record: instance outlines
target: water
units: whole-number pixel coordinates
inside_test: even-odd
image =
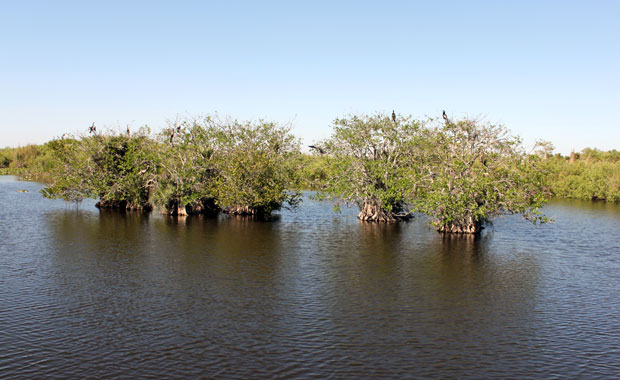
[[[478,239],[462,238],[445,239],[429,228],[422,217],[399,225],[367,225],[356,221],[354,209],[335,215],[329,205],[306,200],[297,212],[284,212],[272,223],[225,217],[176,219],[162,216],[98,211],[89,199],[78,207],[40,198],[37,184],[0,176],[0,378],[234,378],[338,378],[619,378],[620,370],[620,205],[572,201],[554,201],[544,209],[557,223],[536,228],[517,217],[501,218]]]

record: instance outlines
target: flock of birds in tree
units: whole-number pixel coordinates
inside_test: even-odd
[[[326,153],[327,153],[325,149],[317,146],[315,145],[308,146],[308,147],[319,152],[322,155]],[[450,121],[445,110],[442,110],[442,116],[444,120],[446,123],[450,122]],[[393,123],[396,123],[396,117],[395,110],[393,110],[391,115],[391,119]]]
[[[97,130],[96,129],[95,122],[93,122],[89,128],[89,133],[92,134],[96,134]],[[128,124],[126,130],[127,136],[130,136],[130,128]],[[66,134],[63,134],[63,138],[64,138]]]
[[[178,126],[176,129],[172,128],[171,129],[169,141],[172,145],[175,133],[180,133],[182,127]],[[310,145],[308,147],[319,152],[321,154],[325,154],[327,153],[325,149],[315,145]],[[89,133],[94,134],[96,133],[96,127],[94,121],[89,128]],[[447,115],[445,110],[442,111],[442,116],[445,122],[449,122],[449,119]],[[396,123],[396,115],[393,109],[391,116],[392,122]],[[130,130],[128,125],[126,130],[128,137],[130,134]]]

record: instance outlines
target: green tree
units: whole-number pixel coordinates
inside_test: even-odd
[[[98,193],[92,183],[93,175],[94,177],[92,159],[84,141],[73,137],[67,138],[62,137],[52,140],[46,144],[51,152],[48,167],[51,180],[49,185],[40,191],[45,197],[55,199],[60,198],[67,201],[78,202],[86,198],[94,198],[98,197]]]
[[[127,134],[102,133],[80,138],[63,138],[54,140],[50,147],[54,153],[55,162],[52,166],[54,182],[42,191],[46,197],[78,201],[86,197],[100,199],[96,207],[105,208],[117,208],[133,210],[142,209],[149,210],[153,208],[149,198],[155,183],[158,166],[158,159],[153,140],[148,137],[150,131],[146,126],[131,135]]]
[[[155,204],[171,215],[204,214],[216,215],[219,210],[215,203],[215,191],[214,184],[216,173],[215,161],[214,157],[216,129],[210,116],[202,119],[198,118],[177,121],[170,123],[169,128],[160,134],[159,152],[161,159],[161,169],[158,176],[158,184],[155,196]]]
[[[290,128],[273,123],[263,121],[255,122],[240,122],[236,120],[217,121],[211,118],[212,129],[216,131],[216,162],[217,174],[214,179],[215,198],[218,205],[227,213],[242,215],[254,215],[260,217],[269,217],[271,213],[285,207],[296,207],[300,200],[300,193],[288,189],[297,188],[297,176],[291,158],[299,154],[299,142],[290,132]]]
[[[519,213],[533,223],[549,221],[539,210],[548,195],[547,186],[545,182],[546,174],[541,163],[542,158],[538,155],[530,155],[525,153],[518,138],[511,136],[503,126],[489,124],[470,119],[443,122],[428,131],[428,136],[425,152],[415,166],[415,185],[411,200],[416,210],[427,214],[438,231],[449,233],[478,233],[486,222],[499,215]]]
[[[352,116],[335,120],[332,125],[333,131],[331,137],[320,144],[327,157],[326,161],[328,176],[324,181],[319,198],[335,200],[348,205],[355,204],[361,209],[358,218],[363,221],[382,222],[394,222],[401,213],[406,210],[407,194],[411,187],[411,166],[415,164],[419,151],[419,147],[423,140],[421,123],[409,117],[397,116],[395,121],[386,114]]]

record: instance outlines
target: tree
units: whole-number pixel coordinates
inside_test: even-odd
[[[359,219],[364,221],[381,222],[395,222],[402,211],[406,211],[406,196],[412,185],[408,174],[418,155],[418,147],[421,142],[421,123],[409,117],[397,116],[395,121],[388,115],[377,114],[369,115],[351,116],[333,121],[333,132],[329,139],[320,144],[327,155],[327,171],[331,175],[324,182],[319,198],[325,198],[356,205],[360,208]]]
[[[219,210],[215,203],[215,193],[214,184],[216,173],[215,161],[214,157],[216,132],[211,117],[180,120],[169,123],[169,128],[160,134],[160,142],[161,168],[157,180],[158,184],[155,196],[156,205],[171,215],[203,214],[216,215]]]
[[[91,138],[90,142],[95,145],[90,147],[95,151],[92,156],[97,168],[94,172],[95,186],[100,196],[99,207],[108,208],[117,208],[133,210],[143,209],[150,210],[154,207],[150,200],[152,190],[156,182],[156,176],[159,163],[159,157],[156,152],[154,141],[148,137],[149,132],[148,128],[144,128],[129,136],[123,134],[115,135],[99,136],[101,141],[96,142],[97,138]]]
[[[422,158],[415,166],[413,175],[416,184],[413,189],[411,200],[416,210],[424,213],[431,217],[432,223],[439,232],[454,233],[477,233],[495,216],[518,213],[534,223],[549,221],[546,217],[540,213],[539,209],[546,200],[548,192],[540,156],[525,153],[518,138],[511,136],[503,126],[484,123],[470,119],[453,121],[448,120],[433,128],[428,130],[428,137]]]
[[[299,142],[290,132],[290,128],[273,123],[263,121],[255,122],[240,122],[236,120],[216,121],[212,119],[213,127],[216,131],[216,159],[215,196],[217,204],[227,213],[242,215],[254,215],[260,217],[269,217],[271,213],[285,207],[296,207],[300,200],[300,193],[287,190],[295,187],[297,177],[290,158],[299,155]]]
[[[82,140],[75,138],[63,138],[54,139],[46,144],[52,153],[49,166],[52,180],[51,184],[40,191],[44,197],[55,199],[63,199],[67,201],[79,202],[85,198],[94,198],[98,196],[96,190],[92,184],[92,169],[93,165],[90,164],[91,158],[85,144]]]
[[[87,197],[100,199],[96,206],[102,208],[116,208],[132,210],[152,210],[150,199],[158,167],[158,157],[154,148],[154,142],[148,136],[150,131],[147,127],[143,127],[131,136],[122,134],[104,133],[82,138],[57,138],[50,146],[54,153],[55,163],[52,167],[54,182],[42,191],[45,196],[51,198],[61,198],[72,201],[78,201]]]

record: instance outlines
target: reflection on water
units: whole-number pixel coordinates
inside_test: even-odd
[[[270,223],[239,217],[173,217],[99,211],[86,202],[80,209],[38,197],[36,184],[5,181],[0,186],[1,247],[0,268],[0,348],[0,377],[19,378],[115,377],[132,378],[405,378],[420,377],[475,378],[488,377],[515,378],[594,377],[613,378],[618,372],[620,318],[619,249],[620,206],[557,201],[546,209],[557,220],[555,224],[536,228],[514,217],[503,218],[478,238],[442,236],[431,230],[421,217],[407,223],[386,225],[359,223],[353,209],[334,215],[329,205],[307,200],[297,213],[286,212]],[[18,187],[29,187],[29,194],[15,192]]]

